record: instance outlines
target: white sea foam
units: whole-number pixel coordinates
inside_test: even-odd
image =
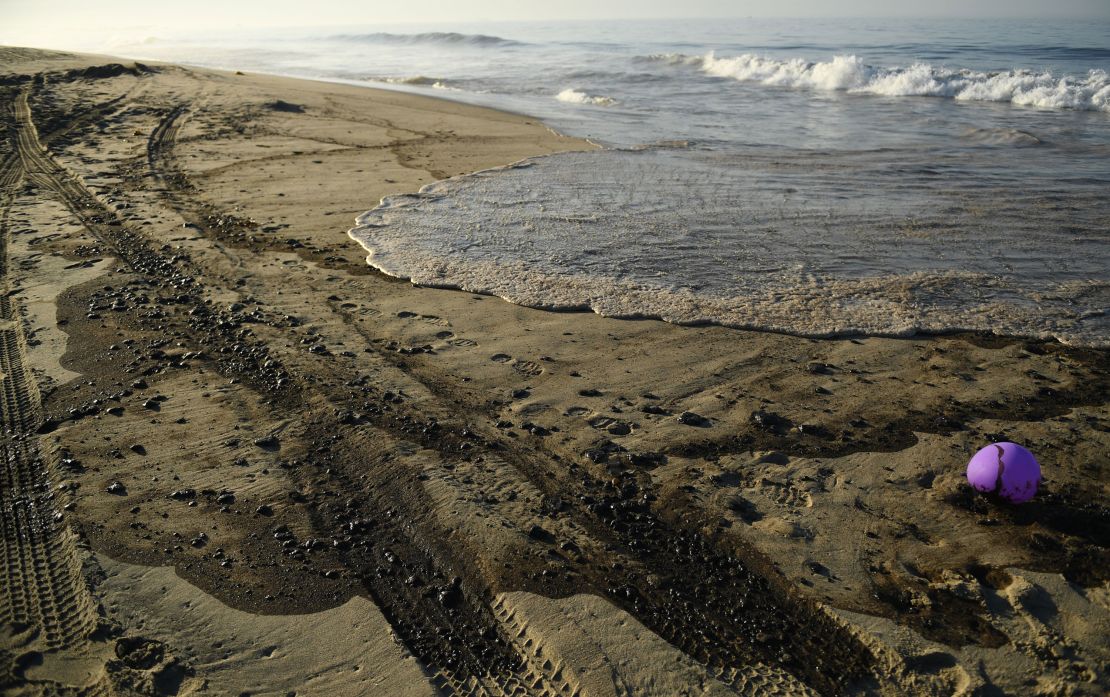
[[[548,309],[588,309],[612,317],[655,317],[679,324],[710,323],[815,336],[861,333],[902,336],[914,333],[966,330],[1055,338],[1079,345],[1110,346],[1110,271],[1110,242],[1097,226],[1108,210],[1098,191],[1048,192],[1041,202],[1036,192],[937,188],[922,193],[851,155],[815,161],[809,155],[793,161],[779,150],[762,162],[749,159],[723,163],[716,152],[694,161],[695,152],[656,150],[567,153],[436,183],[413,195],[385,198],[379,207],[359,217],[349,235],[370,251],[369,263],[387,273],[419,284],[493,294],[519,304]]]
[[[600,106],[612,106],[617,103],[615,99],[605,96],[591,95],[573,88],[568,88],[563,90],[556,95],[556,99],[563,102],[578,104]]]
[[[703,56],[674,54],[654,55],[652,59],[675,65],[690,65],[712,76],[779,87],[841,91],[890,97],[921,96],[950,98],[963,101],[989,101],[1044,108],[1110,111],[1110,75],[1105,70],[1093,69],[1084,76],[1056,76],[1049,72],[1024,70],[986,72],[940,67],[925,63],[917,63],[904,67],[881,67],[869,65],[856,56],[837,55],[828,61],[810,61],[799,58],[785,60],[750,54],[722,58],[711,52]]]

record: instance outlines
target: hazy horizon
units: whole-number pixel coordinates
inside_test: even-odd
[[[468,1],[426,0],[416,12],[408,5],[396,3],[360,3],[353,0],[325,0],[312,4],[286,2],[198,0],[188,5],[153,6],[140,0],[110,0],[91,7],[65,0],[0,0],[0,44],[83,49],[110,46],[114,41],[139,40],[159,33],[178,34],[202,31],[317,29],[330,27],[390,25],[475,25],[507,22],[586,21],[657,19],[834,18],[974,19],[1074,19],[1110,21],[1110,3],[1103,0],[1058,0],[1052,3],[1036,0],[938,0],[925,9],[915,3],[893,3],[876,0],[839,0],[831,3],[814,0],[751,0],[743,3],[724,0],[695,0],[679,5],[661,0],[620,0],[603,4],[584,0],[572,0],[535,7],[502,0],[474,0]]]

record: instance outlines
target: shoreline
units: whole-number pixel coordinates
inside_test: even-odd
[[[413,286],[373,271],[345,231],[361,203],[537,154],[592,145],[553,133],[534,119],[398,91],[158,65],[158,72],[0,85],[14,156],[0,163],[6,295],[4,333],[5,445],[22,478],[3,472],[6,559],[41,553],[46,567],[8,566],[0,618],[46,628],[64,611],[62,638],[36,631],[3,635],[0,656],[42,656],[38,667],[0,666],[29,695],[56,683],[146,695],[169,679],[184,693],[294,690],[306,674],[330,694],[465,692],[469,688],[609,694],[618,683],[647,694],[674,694],[694,684],[721,696],[758,688],[770,693],[945,694],[985,687],[1021,691],[1029,684],[1093,695],[1105,686],[1110,609],[1106,454],[1110,449],[1105,356],[1050,342],[956,336],[830,339],[536,310],[483,296]],[[971,494],[962,477],[967,458],[987,441],[1024,441],[1038,456],[1047,476],[1037,500],[1020,508]],[[33,522],[15,516],[7,491],[39,502]],[[27,73],[85,63],[24,55]],[[353,638],[332,654],[327,643],[339,634]],[[353,673],[339,666],[369,652]]]
[[[491,295],[509,302],[548,311],[587,308],[611,319],[654,318],[685,326],[712,324],[743,330],[768,331],[813,338],[841,338],[860,335],[901,338],[980,331],[1026,339],[1053,340],[1076,348],[1110,349],[1098,300],[1103,284],[1096,280],[1071,283],[1080,290],[1064,291],[1068,283],[1040,279],[1023,285],[1011,275],[995,276],[958,265],[947,270],[897,264],[860,275],[841,269],[810,264],[804,251],[794,267],[777,256],[768,273],[743,271],[730,275],[704,270],[709,261],[695,252],[671,252],[666,244],[626,252],[619,240],[636,233],[635,223],[624,223],[624,214],[610,215],[603,209],[560,204],[560,196],[546,191],[547,185],[576,202],[574,166],[595,166],[606,172],[603,153],[556,153],[427,184],[417,192],[385,197],[376,207],[358,216],[348,235],[366,249],[371,267],[426,287],[457,289]],[[680,230],[699,230],[697,221],[681,216],[672,223]],[[588,253],[577,253],[583,225],[590,227]],[[550,228],[550,238],[533,239],[517,231]],[[529,202],[516,208],[502,208],[501,199]],[[666,227],[668,219],[643,224]],[[747,233],[733,233],[734,244]]]
[[[347,230],[347,236],[367,253],[366,261],[368,266],[386,277],[419,287],[470,293],[499,299],[507,303],[547,312],[574,313],[592,313],[605,318],[624,321],[658,321],[677,326],[690,327],[716,326],[734,330],[771,333],[803,339],[844,340],[870,337],[893,339],[927,339],[935,337],[992,337],[1004,342],[1011,341],[1042,343],[1054,343],[1074,350],[1110,353],[1110,337],[1099,344],[1070,343],[1054,335],[1043,336],[1002,333],[968,327],[954,327],[942,330],[927,330],[918,328],[897,332],[851,330],[820,333],[794,332],[779,328],[770,328],[711,319],[681,320],[650,313],[609,314],[587,302],[576,304],[540,304],[510,297],[493,290],[469,287],[449,282],[438,283],[414,280],[412,276],[374,261],[375,251],[368,239],[360,238],[359,231],[366,237],[365,229],[385,226],[370,222],[379,211],[388,211],[397,207],[397,201],[418,199],[434,192],[433,188],[446,182],[480,175],[506,172],[531,166],[539,159],[564,154],[556,152],[545,155],[527,157],[510,163],[458,175],[424,185],[418,191],[383,197],[375,207],[355,217],[355,226]],[[548,127],[555,135],[565,136]],[[604,146],[596,146],[602,150],[611,150]]]
[[[997,333],[967,328],[956,328],[935,331],[923,330],[909,330],[905,333],[894,333],[850,331],[815,334],[744,325],[736,325],[708,319],[687,321],[671,320],[657,314],[640,314],[618,315],[605,314],[588,305],[562,305],[542,306],[517,301],[490,291],[467,288],[459,285],[416,282],[404,274],[394,274],[368,261],[368,266],[375,272],[395,282],[408,283],[416,287],[478,295],[500,300],[508,304],[544,312],[572,314],[593,314],[606,319],[625,322],[660,322],[679,327],[717,327],[738,331],[773,334],[800,339],[823,340],[856,340],[870,338],[901,340],[927,340],[939,338],[965,339],[972,342],[1005,344],[1012,343],[1053,344],[1068,349],[1098,353],[1110,353],[1110,346],[1077,344],[1070,344],[1054,336],[1041,336]]]

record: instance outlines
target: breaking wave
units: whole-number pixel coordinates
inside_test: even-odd
[[[939,67],[926,63],[918,63],[905,67],[883,67],[868,65],[856,56],[835,56],[831,60],[814,62],[798,58],[783,60],[750,54],[722,58],[711,52],[703,56],[668,54],[651,56],[650,60],[694,67],[711,76],[780,87],[842,91],[890,97],[923,96],[949,98],[961,101],[983,101],[1008,103],[1018,106],[1110,112],[1110,74],[1100,69],[1092,69],[1084,76],[1058,76],[1046,71],[1014,70],[987,72]]]
[[[615,99],[606,96],[590,95],[584,92],[571,88],[566,88],[556,95],[556,99],[563,102],[578,104],[600,106],[612,106],[617,103]]]

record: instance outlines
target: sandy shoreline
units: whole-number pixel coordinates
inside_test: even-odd
[[[1110,685],[1110,563],[1108,353],[1045,342],[967,335],[829,340],[532,310],[470,293],[414,287],[370,270],[346,229],[384,196],[412,192],[433,181],[546,153],[593,147],[526,117],[385,90],[18,49],[0,49],[0,93],[6,138],[0,153],[0,225],[4,251],[3,340],[3,588],[0,592],[0,692],[11,694],[241,694],[955,694],[1102,694]],[[1038,454],[1047,479],[1036,502],[1017,508],[971,494],[961,472],[972,452],[995,439],[1021,442]]]

